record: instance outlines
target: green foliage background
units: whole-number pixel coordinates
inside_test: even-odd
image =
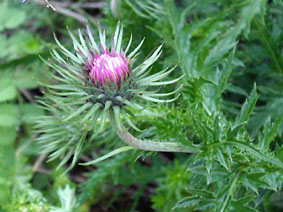
[[[169,77],[175,78],[185,73],[181,83],[184,87],[178,100],[169,104],[150,104],[143,102],[157,116],[148,116],[136,113],[134,120],[136,125],[145,131],[141,134],[133,131],[134,136],[161,141],[168,140],[185,144],[193,143],[199,146],[201,152],[197,154],[173,153],[151,153],[140,151],[131,151],[119,154],[92,166],[84,167],[76,165],[68,174],[64,174],[70,164],[57,168],[60,160],[40,163],[40,168],[36,167],[37,163],[44,159],[41,146],[35,140],[39,135],[33,132],[34,123],[41,115],[49,113],[36,104],[35,97],[42,95],[39,82],[52,83],[46,74],[47,67],[39,60],[38,55],[48,59],[50,47],[56,47],[51,33],[55,32],[63,43],[71,47],[71,41],[67,35],[66,24],[72,29],[83,28],[82,24],[71,18],[37,5],[32,1],[23,4],[19,1],[0,1],[0,211],[158,211],[162,212],[179,211],[253,212],[258,211],[274,212],[282,210],[283,156],[282,136],[283,104],[283,1],[245,0],[153,0],[121,1],[118,8],[119,18],[124,27],[125,41],[133,34],[135,46],[145,37],[140,58],[144,58],[155,48],[164,43],[162,58],[154,66],[151,72],[155,73],[165,66],[178,65],[177,69]],[[87,147],[79,162],[84,162],[100,157],[124,144],[109,127]],[[83,14],[89,17],[97,17],[109,36],[114,32],[117,22],[107,1],[107,6],[98,11],[86,10]],[[160,89],[166,92],[179,87],[171,85]],[[77,4],[88,1],[70,1]]]

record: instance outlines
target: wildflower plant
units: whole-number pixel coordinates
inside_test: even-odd
[[[161,45],[146,59],[140,65],[134,65],[144,40],[144,38],[140,43],[133,51],[129,51],[132,41],[132,35],[129,41],[124,51],[122,47],[123,27],[118,23],[114,36],[112,37],[111,48],[107,48],[106,34],[98,24],[99,38],[99,44],[95,39],[88,25],[85,34],[78,30],[78,40],[72,32],[68,30],[73,43],[74,51],[69,50],[62,45],[55,36],[55,40],[60,50],[50,49],[53,59],[48,61],[42,60],[56,72],[50,71],[51,78],[57,82],[51,85],[44,85],[47,89],[44,97],[38,101],[54,114],[43,117],[38,123],[39,131],[44,133],[37,139],[44,144],[44,151],[48,153],[52,153],[49,158],[53,159],[65,155],[62,165],[74,154],[73,165],[85,145],[86,140],[91,141],[100,133],[105,129],[105,124],[108,119],[121,139],[135,148],[152,151],[171,151],[186,152],[197,151],[179,143],[146,141],[138,140],[131,135],[123,125],[123,120],[132,128],[137,131],[141,131],[134,123],[131,118],[133,115],[132,111],[139,111],[150,112],[141,104],[137,103],[138,98],[151,102],[162,103],[168,103],[177,99],[182,85],[178,87],[173,91],[168,93],[158,93],[158,88],[160,86],[172,84],[177,82],[183,77],[181,76],[173,80],[161,81],[174,71],[175,67],[168,68],[151,75],[152,64],[160,58],[162,45]],[[148,87],[158,87],[155,89],[148,90]]]
[[[27,5],[18,1],[2,0],[0,6],[0,121],[0,211],[89,211],[101,208],[110,211],[146,211],[167,212],[201,211],[230,212],[248,211],[253,212],[282,211],[283,159],[283,92],[283,56],[280,52],[283,32],[283,13],[281,1],[246,0],[238,1],[149,0],[93,2],[88,0],[54,4],[56,11],[46,9],[42,1],[28,1]],[[98,19],[107,26],[105,34],[105,47],[103,50],[98,29],[91,32],[97,48],[93,47],[87,28],[78,33],[73,31],[76,43],[59,27],[68,24],[72,30],[77,27],[77,16],[65,18],[61,8],[71,12],[86,12],[90,20]],[[162,55],[143,73],[147,73],[141,80],[157,73],[168,65],[170,71],[175,65],[179,66],[162,79],[152,82],[156,83],[175,79],[184,74],[183,78],[172,84],[156,86],[137,85],[139,71],[132,72],[150,58],[162,41]],[[95,163],[95,167],[77,167],[66,175],[62,174],[68,166],[55,168],[67,163],[70,168],[79,161],[86,165]],[[116,43],[112,52],[118,16],[124,26],[120,52],[117,50],[122,27],[118,27]],[[153,151],[181,151],[193,153],[152,154],[142,151],[123,152],[134,148]],[[64,46],[64,50],[53,41],[52,30],[59,30],[58,39]],[[138,88],[142,94],[165,102],[153,102],[139,96]],[[40,90],[45,94],[37,99],[43,109],[38,107],[33,100]],[[46,43],[54,43],[51,58],[46,50]],[[178,87],[179,91],[167,96],[150,95],[174,91]],[[145,41],[133,56],[129,57],[145,36]],[[45,155],[57,160],[51,163],[44,163]],[[130,32],[135,36],[126,53]],[[37,123],[37,134],[32,133],[34,119]],[[38,53],[44,58],[51,68],[38,59]],[[108,112],[104,113],[107,100],[110,104]],[[118,97],[118,91],[120,98],[132,105],[124,104]],[[101,104],[97,110],[92,109],[97,103]],[[106,93],[113,98],[98,96]],[[116,2],[114,10],[110,7],[112,2]],[[165,100],[178,99],[167,104]],[[99,5],[104,8],[88,8]],[[37,151],[41,147],[46,154]],[[125,146],[122,140],[130,145]],[[144,153],[146,158],[139,156]]]

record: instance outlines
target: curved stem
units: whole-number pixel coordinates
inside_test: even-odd
[[[141,140],[136,138],[126,130],[124,126],[123,127],[123,131],[119,130],[117,126],[116,132],[118,136],[126,143],[131,146],[141,150],[151,151],[164,152],[179,152],[192,153],[196,153],[200,152],[200,151],[197,146],[191,144],[190,146],[185,145],[180,143],[172,142],[158,142],[147,140]]]

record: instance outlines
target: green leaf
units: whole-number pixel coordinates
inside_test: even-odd
[[[258,14],[263,13],[262,8],[263,3],[264,5],[264,1],[260,0],[249,0],[245,2],[246,4],[241,10],[238,20],[237,24],[235,26],[231,26],[223,36],[212,49],[209,53],[208,57],[205,59],[205,63],[208,67],[209,66],[213,64],[217,61],[225,54],[237,44],[236,40],[238,35],[243,31],[246,38],[250,30],[250,24],[255,15]]]
[[[241,111],[239,115],[237,116],[232,128],[233,129],[234,129],[246,123],[248,120],[253,111],[257,101],[258,97],[257,93],[256,92],[256,86],[255,84],[248,99],[244,104],[241,109]]]
[[[257,113],[255,113],[255,115],[250,118],[249,123],[249,128],[252,132],[253,135],[257,133],[259,129],[267,123],[269,118],[272,120],[276,120],[278,118],[283,117],[283,106],[282,108],[283,102],[283,98],[281,97],[277,98],[275,98],[270,100],[267,105],[260,107],[257,108]]]
[[[201,202],[201,199],[198,197],[194,196],[192,197],[187,197],[181,200],[174,206],[173,210],[179,208],[185,208],[194,206]]]
[[[11,100],[15,98],[17,94],[17,92],[15,86],[12,84],[12,80],[7,77],[0,76],[1,77],[0,82],[0,102]]]
[[[283,162],[283,146],[279,147],[280,146],[276,145],[276,155],[278,159],[282,162]]]
[[[9,145],[13,143],[17,135],[15,127],[0,127],[0,133],[1,137],[0,142],[0,146],[2,146]]]
[[[254,195],[247,195],[249,196],[245,196],[239,199],[238,199],[234,201],[241,205],[244,205],[250,202],[256,198],[256,196]]]
[[[5,29],[13,29],[17,27],[23,23],[25,19],[25,14],[26,16],[25,11],[14,8],[10,8],[7,3],[1,3],[0,6],[0,32]]]
[[[234,93],[245,96],[246,97],[248,97],[248,94],[243,88],[230,84],[227,85],[227,90]]]
[[[257,19],[257,14],[260,15],[264,14],[264,8],[265,2],[261,0],[249,0],[248,2],[247,0],[247,5],[243,7],[241,11],[241,15],[240,20],[237,26],[239,28],[242,30],[243,30],[245,38],[246,37],[248,37],[248,33],[250,32],[250,26],[251,22],[253,19]]]
[[[222,92],[223,92],[227,85],[228,81],[229,78],[232,72],[232,62],[234,57],[235,51],[235,47],[234,49],[230,54],[226,63],[225,64],[224,68],[221,74],[220,80],[219,80],[217,88],[217,92],[218,96],[220,96]]]
[[[15,126],[18,122],[18,109],[16,105],[8,104],[1,104],[0,107],[0,126],[5,127],[11,127]]]
[[[259,211],[253,208],[246,206],[240,205],[240,204],[236,202],[232,202],[231,205],[232,206],[230,210],[228,211],[235,212],[259,212]]]
[[[276,122],[272,123],[271,122],[269,118],[268,121],[265,125],[263,131],[263,135],[260,135],[259,138],[259,144],[258,144],[263,151],[265,151],[269,150],[270,144],[274,139],[277,135],[279,128],[283,120],[283,117],[279,117],[274,121]]]
[[[256,196],[254,195],[249,195],[247,196],[246,196],[236,200],[233,200],[231,201],[229,209],[232,211],[230,212],[241,212],[239,211],[248,212],[258,212],[258,210],[252,208],[246,205],[250,202],[256,198]]]
[[[221,149],[219,148],[217,148],[216,154],[219,161],[221,165],[227,169],[230,169],[228,167],[225,159]]]
[[[10,53],[6,51],[7,39],[5,35],[1,35],[0,33],[0,58],[4,58],[5,56],[9,54]]]
[[[269,56],[272,62],[273,62],[273,66],[274,66],[278,73],[283,74],[283,67],[282,60],[279,59],[283,57],[280,57],[280,49],[279,45],[272,40],[272,36],[270,36],[270,33],[266,28],[262,22],[256,17],[254,21],[260,35],[259,38],[263,45],[264,45],[268,52],[268,58]]]
[[[272,158],[270,158],[265,155],[255,148],[246,143],[233,141],[228,141],[224,143],[232,146],[236,146],[241,149],[241,150],[250,152],[251,153],[257,157],[259,159],[272,164],[281,168],[282,170],[283,168],[283,163]]]
[[[8,60],[6,64],[4,62],[3,66],[6,67],[11,68],[9,67],[14,67],[20,64],[25,64],[25,67],[30,64],[35,65],[35,64],[38,60],[39,62],[38,55],[35,54],[41,53],[44,48],[44,44],[40,38],[31,33],[24,31],[20,31],[22,32],[14,33],[8,38],[7,39],[5,45],[4,43],[5,51],[6,52],[3,56],[3,60]],[[21,72],[26,71],[31,71],[26,69],[21,69]],[[34,67],[37,72],[40,66],[36,66],[38,67]]]
[[[115,150],[103,156],[91,161],[84,163],[80,163],[80,165],[86,166],[95,164],[99,162],[109,158],[113,156],[121,153],[126,151],[134,149],[134,147],[128,146],[124,146],[126,147],[122,147]]]
[[[19,70],[15,72],[13,76],[13,85],[17,87],[18,88],[29,89],[33,89],[38,87],[38,84],[36,78],[37,78],[34,72],[26,70]]]

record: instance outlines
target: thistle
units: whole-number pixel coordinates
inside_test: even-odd
[[[177,151],[188,152],[189,150],[177,143],[161,142],[153,142],[137,140],[127,131],[123,124],[124,121],[135,130],[140,131],[132,121],[130,116],[134,110],[146,110],[143,106],[135,101],[139,98],[148,101],[160,103],[167,102],[172,102],[178,98],[177,94],[182,86],[169,93],[157,93],[158,90],[154,91],[146,91],[150,86],[154,87],[171,84],[179,81],[181,77],[173,80],[165,81],[160,81],[169,75],[175,68],[165,69],[150,76],[150,69],[153,63],[161,56],[161,45],[146,59],[140,64],[136,66],[134,64],[144,40],[131,52],[129,53],[132,41],[132,35],[125,50],[122,49],[122,44],[123,28],[118,24],[112,40],[111,48],[107,47],[105,32],[98,25],[99,37],[100,43],[96,42],[92,33],[88,26],[84,34],[79,30],[77,39],[70,30],[68,30],[73,43],[74,52],[70,51],[61,44],[55,36],[55,40],[58,45],[60,52],[54,49],[50,50],[53,57],[53,61],[47,61],[43,60],[46,64],[56,71],[56,73],[50,73],[52,78],[58,83],[50,85],[45,85],[48,89],[43,99],[38,101],[53,113],[57,121],[57,125],[52,124],[54,121],[45,123],[44,118],[39,122],[39,131],[44,132],[43,136],[38,139],[45,144],[45,152],[53,152],[53,158],[59,157],[62,152],[69,152],[74,143],[66,141],[72,139],[77,140],[82,137],[89,137],[92,141],[103,129],[108,118],[116,131],[120,138],[130,145],[140,149],[155,151]],[[65,143],[64,150],[58,148],[58,143]],[[64,128],[66,132],[62,135],[61,131],[56,128]],[[160,99],[172,95],[176,96],[169,99]],[[81,141],[81,147],[75,147],[81,151],[84,141]],[[76,128],[80,126],[81,130],[72,130],[73,132],[67,131]],[[73,134],[85,135],[81,136],[72,137]],[[54,144],[54,140],[59,142]]]

